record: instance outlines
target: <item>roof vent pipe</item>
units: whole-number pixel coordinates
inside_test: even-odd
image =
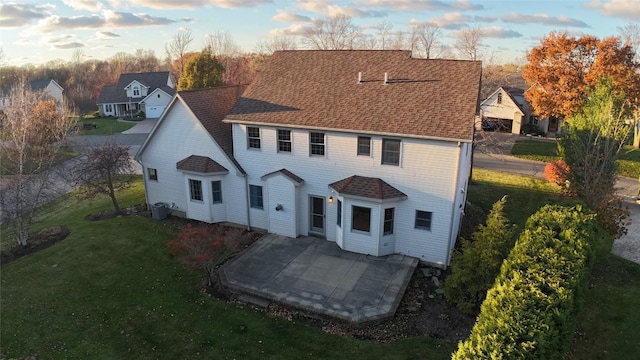
[[[358,82],[356,83],[361,84],[362,82],[362,72],[358,72]]]
[[[388,74],[386,71],[384,74],[384,85],[387,85],[388,83]]]

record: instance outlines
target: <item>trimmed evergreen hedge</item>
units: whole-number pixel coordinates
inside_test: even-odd
[[[467,340],[460,343],[457,352],[453,354],[453,359],[476,359],[480,358],[503,359],[562,359],[569,347],[573,334],[576,316],[583,301],[593,260],[592,244],[598,237],[599,230],[595,216],[584,211],[580,205],[569,207],[548,204],[529,218],[525,228],[504,263],[493,287],[489,290],[471,334]]]

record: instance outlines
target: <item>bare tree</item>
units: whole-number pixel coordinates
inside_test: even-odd
[[[165,51],[170,64],[177,60],[178,68],[173,70],[174,75],[180,75],[184,69],[185,64],[184,57],[188,50],[189,45],[193,40],[192,33],[190,29],[180,29],[173,37],[165,46]]]
[[[461,30],[456,34],[456,39],[455,46],[463,59],[474,60],[479,60],[482,56],[481,48],[484,37],[484,31],[478,27],[468,27]]]
[[[407,35],[405,32],[401,31],[397,31],[392,38],[389,39],[389,44],[387,48],[393,50],[406,50],[411,48],[410,39],[408,39]]]
[[[640,62],[640,25],[637,23],[630,23],[626,25],[617,28],[622,37],[624,44],[632,47],[635,52],[635,60]]]
[[[422,58],[430,59],[439,56],[436,52],[439,44],[439,39],[441,35],[441,30],[438,26],[427,23],[423,23],[412,28],[412,37],[411,35],[412,51]]]
[[[337,50],[352,49],[354,41],[358,33],[358,27],[352,23],[351,17],[344,15],[337,15],[321,19],[315,20],[312,27],[308,29],[304,36],[304,41],[307,46],[312,49],[323,50]]]
[[[4,66],[6,62],[6,56],[2,47],[0,47],[0,67]]]
[[[100,194],[109,196],[114,207],[114,211],[118,213],[122,212],[116,197],[116,191],[128,188],[134,179],[133,172],[133,164],[129,152],[129,146],[118,145],[112,137],[101,145],[94,145],[89,148],[86,159],[79,163],[76,169],[77,181],[80,186],[79,191],[80,196],[84,198],[92,198]]]
[[[136,49],[134,53],[135,61],[135,65],[136,71],[143,72],[152,72],[160,70],[160,61],[156,56],[154,51],[150,49]]]
[[[71,129],[76,122],[64,112],[62,106],[42,92],[34,92],[24,79],[13,85],[8,96],[4,100],[2,125],[0,129],[0,176],[2,185],[0,189],[1,221],[8,223],[19,245],[26,246],[37,207],[47,200],[53,197],[59,188],[53,178],[55,165]]]
[[[267,41],[262,41],[257,44],[254,49],[254,53],[265,55],[271,55],[274,51],[285,50],[296,50],[298,45],[296,39],[290,36],[280,36],[278,37],[274,37]]]
[[[391,23],[387,21],[384,21],[376,25],[376,27],[380,41],[381,48],[382,50],[386,50],[389,45],[389,38],[391,34],[391,30],[393,27],[392,23]]]

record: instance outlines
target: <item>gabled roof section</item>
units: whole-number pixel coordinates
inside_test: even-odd
[[[178,95],[190,109],[197,118],[227,155],[233,159],[233,149],[231,124],[223,123],[222,121],[245,90],[246,86],[236,85],[238,86],[222,86],[204,89],[183,91],[179,91]]]
[[[293,182],[296,186],[302,185],[304,182],[304,180],[298,176],[294,174],[288,170],[283,168],[279,170],[266,174],[261,177],[261,180],[265,180],[269,178],[277,175],[281,175],[287,178]]]
[[[150,87],[149,85],[142,81],[134,80],[132,81],[123,88],[126,89],[130,87],[135,83],[137,83],[148,88]]]
[[[163,72],[131,73],[121,74],[116,85],[104,85],[102,89],[98,100],[98,104],[109,103],[126,103],[130,101],[126,94],[125,88],[134,81],[139,82],[149,88],[148,94],[158,88],[162,88],[166,87],[170,88],[168,85],[171,72],[165,71]],[[137,99],[131,101],[135,103],[140,101]],[[115,86],[114,90],[111,86]]]
[[[227,169],[212,159],[208,157],[196,155],[192,155],[176,163],[176,170],[205,174],[215,174],[228,173]]]
[[[407,195],[387,183],[381,179],[355,175],[330,184],[329,187],[342,195],[348,195],[380,200],[393,199],[403,199],[407,198]]]
[[[308,50],[304,51],[276,51],[224,121],[315,129],[323,129],[363,133],[391,134],[412,137],[472,141],[474,117],[477,111],[481,72],[481,62],[471,61],[411,58],[411,51],[375,50]],[[362,73],[362,82],[357,80]]]
[[[148,99],[152,97],[159,92],[163,92],[169,96],[172,97],[176,93],[175,89],[173,89],[169,87],[166,87],[162,88],[157,88],[151,92],[149,92],[147,96],[140,100],[140,103],[144,103]]]
[[[515,99],[515,96],[522,96],[524,100],[524,90],[517,88],[503,86],[500,87],[492,93],[485,99],[481,102],[480,106],[486,105],[490,99],[491,99],[499,92],[503,92],[512,103],[521,111],[523,116],[525,111],[524,104],[522,104]]]
[[[34,91],[41,91],[46,89],[50,83],[52,83],[56,86],[62,90],[64,90],[55,80],[51,79],[45,79],[43,80],[38,80],[30,81],[28,84],[31,90]],[[11,91],[13,85],[9,85],[5,86],[2,92],[3,96],[7,96]]]

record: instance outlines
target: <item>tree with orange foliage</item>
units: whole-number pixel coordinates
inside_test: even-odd
[[[527,55],[528,62],[524,67],[522,76],[531,87],[525,92],[525,96],[538,115],[567,118],[579,111],[587,95],[589,88],[594,88],[599,78],[611,77],[617,90],[625,93],[632,105],[637,106],[640,101],[640,63],[634,61],[634,50],[630,45],[621,43],[619,37],[610,37],[602,40],[590,35],[585,35],[579,38],[569,36],[566,32],[560,33],[552,32],[542,40],[540,45],[532,49]]]
[[[565,161],[561,160],[554,160],[546,165],[544,169],[544,176],[546,180],[559,186],[564,187],[570,171],[569,167]]]

